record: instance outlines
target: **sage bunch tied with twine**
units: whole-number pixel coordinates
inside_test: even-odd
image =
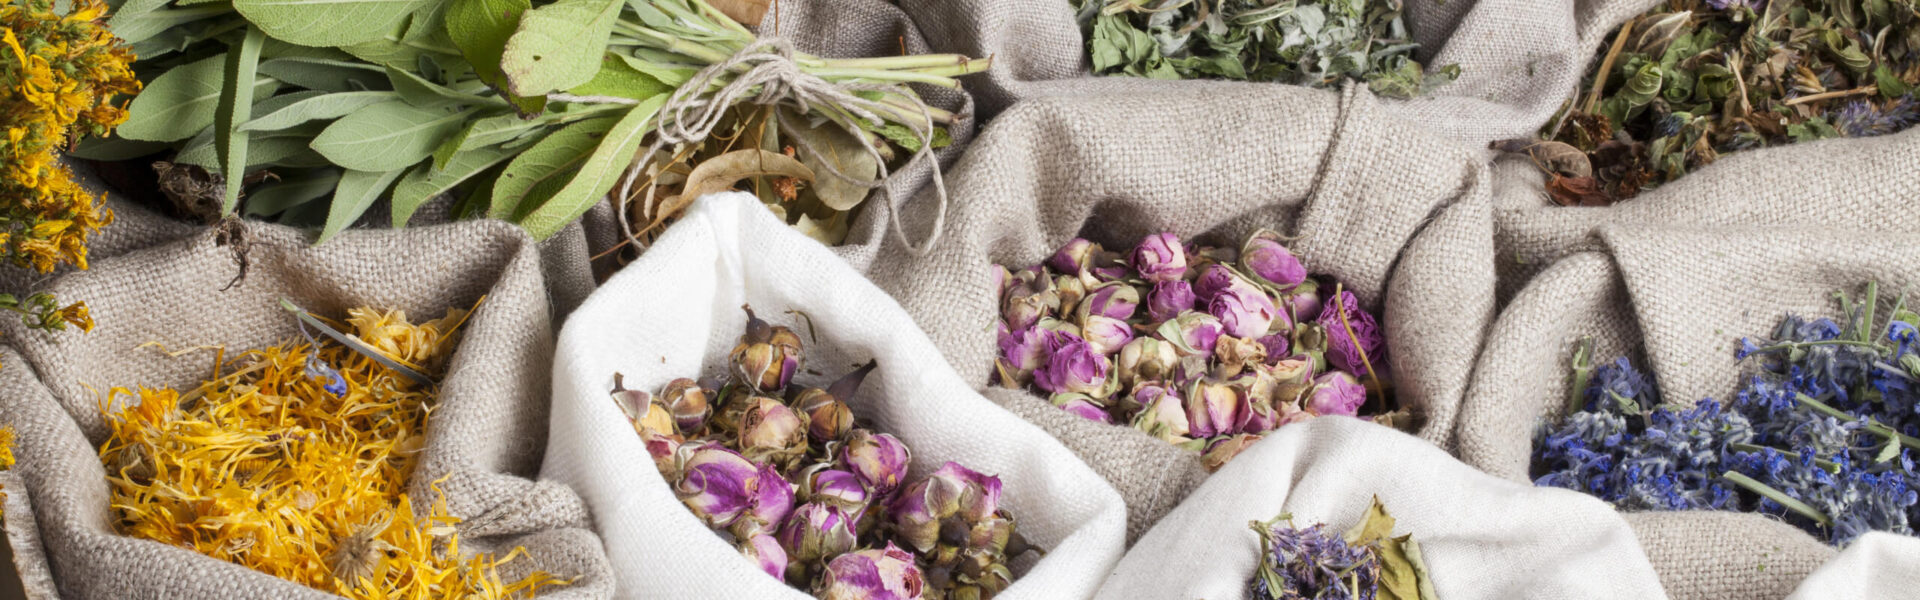
[[[882,164],[889,156],[912,164],[947,139],[943,128],[961,117],[927,106],[906,83],[958,88],[957,76],[984,71],[989,63],[955,55],[828,59],[802,54],[781,38],[762,39],[703,0],[565,0],[534,6],[531,0],[243,0],[215,5],[179,0],[130,0],[113,23],[143,59],[135,67],[150,91],[134,103],[118,137],[81,147],[75,154],[101,161],[161,157],[160,186],[177,204],[213,206],[209,219],[243,212],[298,225],[320,225],[322,242],[359,220],[377,201],[388,200],[396,228],[433,197],[454,196],[456,217],[485,216],[517,222],[538,239],[551,236],[615,190],[653,190],[660,178],[639,176],[657,152],[690,158],[735,129],[718,129],[744,106],[780,106],[795,157],[807,170],[785,168],[793,188],[820,170],[863,193],[885,180],[886,164],[867,170],[829,161],[853,148]],[[824,129],[848,136],[852,144],[800,141],[798,132]],[[731,188],[704,178],[697,192]]]

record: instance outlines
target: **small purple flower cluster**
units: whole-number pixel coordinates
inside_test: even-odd
[[[1170,232],[1147,236],[1128,254],[1109,252],[1089,240],[1075,238],[1044,263],[1016,272],[995,270],[1001,312],[996,380],[1013,389],[1030,386],[1048,394],[1055,406],[1091,420],[1131,426],[1166,441],[1204,452],[1207,466],[1216,469],[1262,435],[1280,426],[1321,416],[1356,416],[1369,397],[1364,381],[1382,382],[1387,376],[1384,338],[1378,318],[1361,308],[1353,293],[1310,277],[1302,263],[1270,231],[1253,234],[1239,250],[1189,245]]]
[[[1872,327],[1873,291],[1844,327],[1833,320],[1786,317],[1769,340],[1742,339],[1736,356],[1757,362],[1757,372],[1725,407],[1709,398],[1685,409],[1662,405],[1643,412],[1640,407],[1660,403],[1652,382],[1622,359],[1594,370],[1580,410],[1541,431],[1535,460],[1536,485],[1567,488],[1595,495],[1625,510],[1736,510],[1776,515],[1842,547],[1869,530],[1913,535],[1912,524],[1920,519],[1920,476],[1914,465],[1914,449],[1920,447],[1920,350],[1919,315],[1899,309],[1883,328]]]
[[[1837,112],[1834,118],[1835,128],[1849,137],[1863,137],[1885,135],[1901,131],[1920,122],[1920,102],[1911,93],[1902,97],[1882,103],[1860,100],[1850,101]]]
[[[1350,544],[1338,534],[1327,530],[1320,523],[1306,528],[1295,528],[1283,518],[1257,527],[1264,551],[1259,569],[1249,584],[1249,591],[1253,600],[1371,600],[1376,597],[1381,569],[1379,558],[1368,546]]]
[[[922,598],[990,598],[1013,583],[1010,559],[1030,549],[1015,529],[1014,517],[1000,506],[1002,481],[950,461],[931,474],[910,479],[911,451],[899,438],[858,426],[847,402],[876,363],[870,363],[824,389],[789,385],[802,360],[802,344],[789,328],[772,326],[748,312],[748,329],[730,355],[728,383],[713,390],[691,379],[673,380],[656,395],[624,388],[617,374],[613,397],[644,442],[659,471],[689,510],[771,575],[826,600],[916,600]]]

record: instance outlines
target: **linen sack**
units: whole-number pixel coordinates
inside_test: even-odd
[[[1704,397],[1728,400],[1742,381],[1742,365],[1734,358],[1740,336],[1766,336],[1784,315],[1831,316],[1839,311],[1830,294],[1842,289],[1857,298],[1867,280],[1879,280],[1884,312],[1896,296],[1920,283],[1920,234],[1807,226],[1790,219],[1778,226],[1715,225],[1717,210],[1750,216],[1785,207],[1761,194],[1717,196],[1660,194],[1604,209],[1556,212],[1553,219],[1586,220],[1587,238],[1532,279],[1506,304],[1485,346],[1456,429],[1455,443],[1460,459],[1497,476],[1527,482],[1534,437],[1542,423],[1561,417],[1568,395],[1571,350],[1579,338],[1593,337],[1596,363],[1624,356],[1653,375],[1666,402],[1686,407]],[[1796,528],[1757,514],[1724,512],[1628,513],[1669,594],[1676,598],[1781,598],[1813,569],[1834,556],[1834,550]],[[1838,213],[1853,198],[1828,203]]]
[[[1920,540],[1912,537],[1880,532],[1871,532],[1857,539],[1835,559],[1821,567],[1801,583],[1789,600],[1823,600],[1831,598],[1893,598],[1908,595],[1920,587]]]
[[[821,245],[782,224],[749,194],[723,193],[702,198],[650,250],[605,283],[562,330],[554,367],[554,412],[543,478],[576,488],[589,504],[617,575],[619,595],[629,598],[806,598],[810,595],[767,575],[691,513],[655,469],[646,448],[609,395],[617,372],[631,389],[656,390],[674,378],[727,375],[727,355],[745,328],[743,306],[806,337],[800,383],[821,386],[871,358],[879,362],[850,404],[856,416],[873,421],[875,430],[896,435],[911,449],[913,474],[925,475],[947,460],[1002,479],[1002,505],[1016,517],[1020,534],[1047,552],[996,599],[1089,598],[1122,553],[1125,510],[1120,498],[1102,479],[1046,434],[982,398],[944,362],[939,352],[898,305]]]
[[[996,264],[1015,269],[1037,264],[1074,236],[1085,237],[1116,250],[1131,248],[1144,236],[1167,230],[1211,245],[1237,247],[1252,232],[1265,227],[1299,239],[1286,243],[1313,273],[1333,276],[1383,321],[1398,402],[1424,416],[1423,436],[1439,444],[1447,438],[1481,339],[1493,316],[1493,264],[1487,171],[1476,154],[1388,115],[1363,85],[1337,92],[1266,84],[1199,82],[1116,97],[1095,95],[1034,98],[1003,113],[983,131],[947,179],[952,205],[943,207],[923,189],[902,214],[910,236],[939,227],[942,235],[929,254],[918,256],[878,225],[860,229],[840,253],[898,300],[968,383],[986,388],[997,350],[994,328],[1001,311],[989,274]],[[1128,538],[1135,538],[1207,476],[1196,455],[1124,427],[1100,424],[1062,412],[1038,396],[1023,392],[992,392],[988,396],[1058,437],[1118,489],[1129,505]]]
[[[1319,523],[1336,535],[1361,522],[1376,496],[1396,521],[1393,536],[1411,534],[1420,547],[1437,596],[1451,600],[1500,599],[1659,598],[1660,582],[1625,521],[1605,503],[1584,494],[1503,480],[1480,472],[1426,442],[1385,427],[1353,419],[1323,418],[1284,428],[1242,453],[1146,534],[1123,559],[1099,594],[1103,600],[1243,599],[1262,559],[1260,537],[1248,526],[1289,512],[1294,526],[1305,528]]]
[[[462,338],[442,378],[423,449],[407,490],[422,508],[437,496],[430,483],[440,478],[450,513],[463,519],[458,526],[464,548],[499,554],[524,545],[532,558],[508,562],[501,574],[512,581],[537,568],[574,582],[541,594],[553,598],[610,597],[613,578],[583,502],[565,486],[533,480],[544,445],[554,326],[535,245],[522,231],[502,222],[473,222],[404,230],[350,230],[324,245],[312,248],[310,234],[275,225],[245,222],[241,236],[249,242],[247,277],[227,288],[237,272],[231,248],[218,245],[211,230],[94,261],[91,270],[61,275],[47,288],[64,299],[85,299],[98,325],[92,333],[30,331],[14,319],[0,319],[0,420],[17,429],[16,466],[7,474],[5,516],[16,564],[33,598],[328,598],[329,594],[185,549],[116,533],[105,471],[95,450],[108,435],[95,391],[117,386],[192,388],[205,379],[212,354],[204,349],[171,358],[146,342],[158,342],[173,350],[222,345],[228,355],[301,338],[295,320],[277,304],[282,297],[319,314],[341,316],[352,306],[404,310],[414,319],[435,318],[451,307],[466,308],[485,298],[463,327]]]
[[[1580,84],[1589,60],[1613,29],[1660,0],[1405,0],[1405,20],[1411,39],[1421,45],[1415,56],[1430,69],[1455,63],[1460,66],[1459,79],[1413,100],[1388,103],[1388,111],[1447,137],[1481,149],[1494,140],[1529,136],[1556,113]],[[980,114],[990,119],[1022,99],[1061,94],[1129,95],[1150,90],[1190,88],[1192,84],[1131,78],[1091,76],[1088,50],[1069,0],[901,0],[900,4],[937,51],[994,57],[995,63],[983,81],[969,81],[968,88],[975,98]]]

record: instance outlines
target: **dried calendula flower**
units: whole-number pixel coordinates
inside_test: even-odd
[[[497,567],[526,554],[519,548],[501,557],[483,553],[463,558],[444,496],[420,512],[404,489],[424,444],[425,426],[435,390],[331,341],[316,345],[283,345],[250,352],[218,369],[227,373],[192,390],[113,388],[104,407],[110,436],[100,449],[120,533],[174,545],[349,598],[500,598],[529,595],[543,587],[565,583],[539,571],[514,582],[502,581]],[[413,325],[403,313],[354,309],[343,329],[387,358],[436,372],[450,355],[467,311],[450,310],[444,318]]]

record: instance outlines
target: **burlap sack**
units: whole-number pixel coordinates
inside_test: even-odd
[[[1369,310],[1383,311],[1399,400],[1423,413],[1436,442],[1446,438],[1493,306],[1492,248],[1486,172],[1474,152],[1445,142],[1384,113],[1379,102],[1360,85],[1340,93],[1264,84],[1199,82],[1120,97],[1086,96],[1037,98],[1012,108],[985,129],[947,179],[952,204],[942,208],[924,188],[905,212],[905,231],[918,240],[945,209],[940,241],[926,257],[910,252],[873,217],[864,215],[848,245],[835,249],[901,302],[967,382],[985,388],[996,351],[997,300],[988,276],[994,264],[1019,268],[1040,262],[1077,234],[1114,248],[1130,248],[1145,235],[1166,230],[1217,245],[1235,246],[1258,227],[1304,237],[1288,244],[1312,272],[1333,275],[1354,292]],[[1059,438],[1119,489],[1129,505],[1129,537],[1136,537],[1204,478],[1195,455],[1149,444],[1146,435],[1042,410],[1045,399],[994,397]]]
[[[608,394],[617,372],[631,388],[654,390],[679,377],[719,378],[727,373],[726,357],[744,329],[743,303],[767,319],[799,319],[786,311],[804,312],[810,325],[794,324],[807,346],[800,383],[819,384],[871,358],[879,362],[850,403],[855,414],[903,440],[911,450],[913,474],[926,474],[948,460],[1002,479],[1002,505],[1016,517],[1020,534],[1047,553],[1028,569],[1016,560],[1016,581],[995,598],[1054,600],[1089,598],[1123,552],[1125,508],[1114,490],[1052,438],[984,399],[946,364],[934,346],[892,299],[820,245],[780,223],[749,194],[727,193],[702,198],[651,250],[600,287],[562,332],[555,360],[552,429],[542,477],[574,487],[591,506],[618,579],[618,593],[625,598],[805,598],[809,595],[767,575],[689,511],[653,467],[648,451]]]
[[[1422,45],[1416,57],[1429,67],[1458,63],[1462,70],[1459,79],[1416,100],[1388,103],[1388,111],[1445,136],[1483,149],[1488,141],[1531,135],[1572,96],[1592,55],[1611,30],[1660,0],[1405,0],[1405,21],[1413,40]],[[982,116],[991,119],[1021,99],[1062,94],[1128,95],[1181,87],[1185,84],[1121,77],[1089,77],[1089,55],[1069,0],[901,0],[900,4],[937,51],[994,57],[995,63],[985,80],[968,83]]]
[[[1822,600],[1830,598],[1894,598],[1907,596],[1920,589],[1920,538],[1875,532],[1867,534],[1858,539],[1834,560],[1823,566],[1801,583],[1790,600]]]
[[[1842,289],[1856,295],[1867,280],[1879,280],[1885,304],[1920,283],[1920,236],[1910,233],[1920,216],[1910,209],[1891,210],[1896,200],[1873,193],[1816,201],[1822,215],[1803,209],[1808,197],[1775,196],[1772,189],[1719,180],[1726,190],[1745,189],[1754,193],[1708,195],[1697,185],[1677,187],[1609,209],[1551,209],[1502,211],[1502,256],[1540,256],[1549,239],[1565,240],[1564,256],[1530,279],[1504,308],[1483,353],[1454,435],[1460,459],[1498,476],[1527,481],[1533,439],[1540,423],[1564,411],[1572,343],[1586,335],[1596,339],[1596,361],[1624,355],[1654,374],[1666,401],[1686,405],[1705,397],[1727,399],[1742,379],[1734,353],[1739,336],[1767,335],[1784,314],[1831,315],[1838,310],[1829,294]],[[1670,594],[1677,598],[1780,598],[1834,551],[1802,532],[1752,514],[1629,514]],[[1820,227],[1820,222],[1843,219],[1848,213],[1865,228]],[[1777,226],[1719,225],[1721,221],[1764,221],[1777,216]],[[1716,181],[1705,174],[1675,184]]]
[[[410,492],[416,498],[434,498],[429,483],[441,478],[451,514],[461,517],[462,549],[498,552],[525,545],[533,559],[508,563],[502,576],[515,579],[534,567],[576,580],[543,596],[559,598],[608,597],[612,591],[612,574],[581,499],[563,486],[532,480],[544,447],[549,370],[554,324],[535,246],[521,230],[499,222],[474,222],[397,231],[348,231],[321,247],[309,247],[311,235],[274,225],[244,224],[250,267],[245,280],[222,292],[236,273],[233,253],[206,231],[95,261],[91,270],[62,275],[48,288],[64,298],[86,298],[99,325],[92,333],[28,331],[16,319],[1,320],[0,377],[0,421],[17,429],[16,467],[8,475],[6,513],[10,541],[28,588],[46,597],[84,598],[325,598],[331,595],[176,547],[115,533],[104,471],[95,450],[106,434],[95,391],[117,386],[193,387],[205,378],[209,357],[203,352],[172,358],[142,343],[154,341],[175,349],[222,344],[232,353],[299,338],[296,322],[276,304],[282,296],[314,312],[337,315],[356,305],[406,310],[414,318],[427,318],[486,298],[464,327],[464,336],[444,376]]]
[[[1659,598],[1661,584],[1626,523],[1605,503],[1583,494],[1507,481],[1481,473],[1428,443],[1381,426],[1350,419],[1319,419],[1284,429],[1244,452],[1146,534],[1118,565],[1099,598],[1118,600],[1242,599],[1262,557],[1259,537],[1248,526],[1289,512],[1298,528],[1320,523],[1337,534],[1360,522],[1374,497],[1397,519],[1394,535],[1412,534],[1422,551],[1437,596],[1448,600],[1533,598],[1572,599]]]

